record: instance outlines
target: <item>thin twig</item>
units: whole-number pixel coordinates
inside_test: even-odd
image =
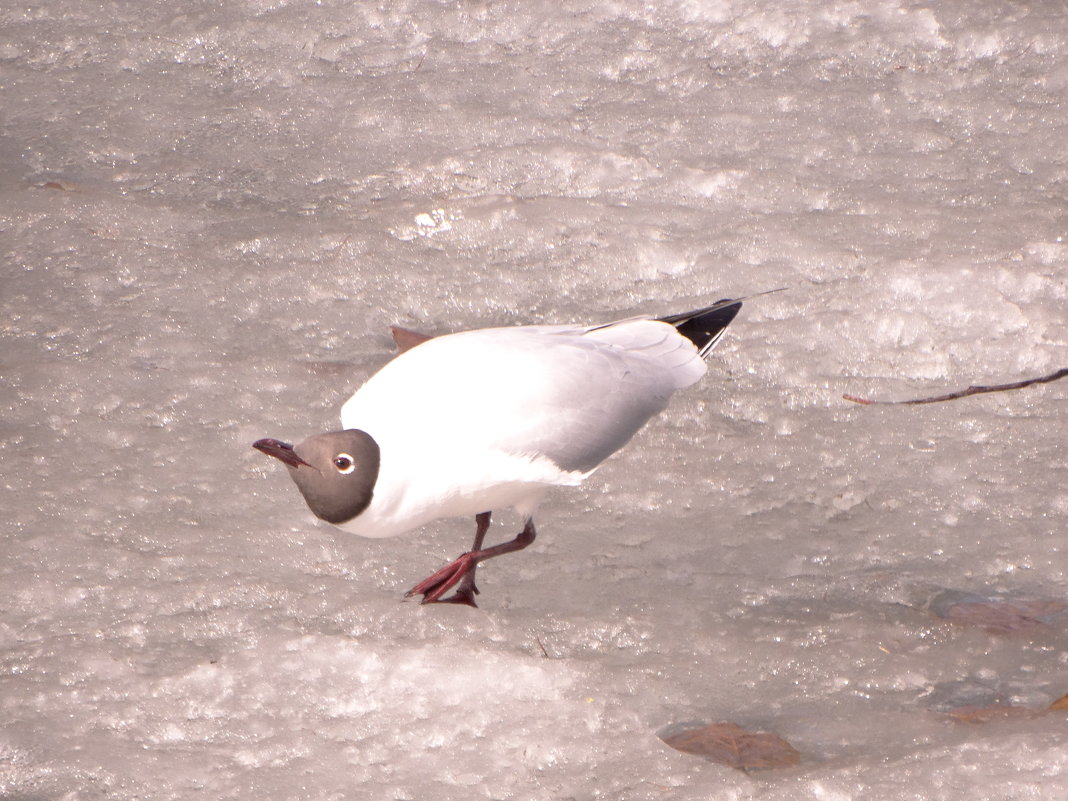
[[[934,397],[898,401],[892,400],[876,400],[864,398],[848,394],[841,396],[846,400],[865,405],[916,405],[948,401],[979,394],[1013,390],[1019,389],[1038,384],[1048,383],[1068,376],[1068,368],[1062,368],[1048,375],[1000,385],[972,385],[966,389]]]
[[[544,645],[539,637],[536,634],[534,638],[538,646],[541,653],[544,658],[550,658],[548,653]]]

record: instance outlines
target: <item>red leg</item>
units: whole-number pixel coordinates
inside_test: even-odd
[[[525,548],[534,541],[536,534],[532,519],[528,519],[523,529],[513,540],[485,549],[481,547],[490,522],[490,512],[476,515],[477,526],[474,547],[418,584],[406,593],[405,598],[420,594],[424,596],[422,603],[446,602],[467,604],[475,607],[474,595],[479,592],[474,584],[475,568],[484,560]],[[442,600],[442,596],[458,583],[460,585],[453,596]]]
[[[463,576],[454,593],[447,598],[440,598],[438,602],[445,603],[460,603],[478,608],[473,597],[480,593],[475,583],[475,575],[477,567],[476,561]],[[491,512],[485,512],[476,515],[476,531],[474,541],[469,553],[481,551],[485,536],[489,528]]]

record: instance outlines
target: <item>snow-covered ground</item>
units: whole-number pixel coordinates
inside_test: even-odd
[[[1063,1],[749,0],[475,2],[9,0],[0,7],[0,532],[0,797],[6,799],[887,799],[1064,799],[1068,786],[1064,714],[970,724],[952,721],[949,709],[997,702],[1039,708],[1068,691],[1068,615],[1006,634],[947,621],[959,599],[1067,599],[1066,382],[928,406],[857,407],[842,392],[899,399],[1044,374],[1068,365],[1068,10]],[[453,519],[396,540],[361,541],[313,520],[281,466],[249,448],[261,435],[294,439],[336,426],[340,403],[393,352],[390,323],[433,333],[496,324],[603,321],[640,313],[665,313],[780,286],[789,290],[748,302],[711,359],[710,372],[580,489],[553,494],[540,511],[538,543],[481,569],[481,609],[399,602],[404,589],[468,547],[473,522]],[[801,766],[747,774],[669,749],[657,736],[678,723],[723,721],[780,733],[802,753]],[[511,537],[520,521],[504,513],[491,537]]]

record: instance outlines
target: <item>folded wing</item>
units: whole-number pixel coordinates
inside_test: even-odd
[[[387,365],[350,399],[341,412],[344,428],[362,428],[380,442],[392,440],[413,448],[440,450],[491,449],[505,454],[547,459],[564,472],[587,473],[628,441],[650,417],[664,409],[674,391],[696,382],[706,371],[696,347],[669,323],[652,320],[635,320],[593,329],[544,326],[480,330],[435,338],[405,353]]]

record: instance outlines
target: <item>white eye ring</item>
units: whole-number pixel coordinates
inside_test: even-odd
[[[356,469],[355,461],[352,456],[346,453],[340,453],[334,457],[333,464],[339,473],[346,475],[350,474]]]

